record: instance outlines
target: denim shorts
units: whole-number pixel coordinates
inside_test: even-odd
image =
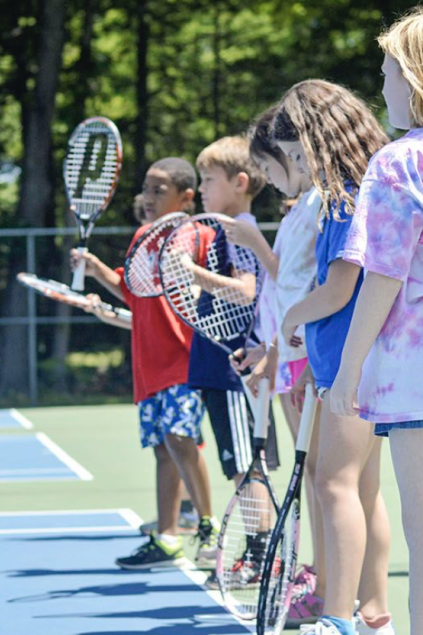
[[[375,435],[388,437],[391,430],[396,429],[419,429],[423,428],[423,420],[417,420],[413,421],[400,422],[382,423],[375,423]]]
[[[157,392],[155,395],[138,403],[140,420],[140,435],[142,447],[154,447],[163,443],[166,435],[171,434],[177,436],[191,438],[197,440],[200,436],[200,425],[205,409],[200,391],[189,388],[186,384],[178,384]]]

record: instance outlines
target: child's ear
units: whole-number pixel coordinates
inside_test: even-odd
[[[248,189],[249,185],[249,179],[250,181],[248,174],[245,172],[240,172],[235,176],[236,181],[235,182],[237,190],[241,193],[246,193]]]
[[[183,192],[181,200],[181,209],[184,210],[187,208],[189,208],[194,198],[195,194],[194,190],[192,188],[188,188]]]

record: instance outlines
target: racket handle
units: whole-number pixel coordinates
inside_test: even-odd
[[[256,419],[257,404],[258,400],[252,393],[247,385],[247,379],[250,374],[249,372],[246,374],[242,373],[240,376],[241,381],[244,391],[246,397],[255,421]]]
[[[305,397],[297,439],[295,447],[296,451],[301,451],[307,453],[309,449],[312,435],[316,411],[317,405],[317,400],[313,392],[313,388],[311,384],[305,384]]]
[[[258,385],[258,393],[255,416],[254,434],[254,438],[256,446],[264,446],[267,436],[269,420],[269,398],[270,394],[269,383],[269,378],[262,378]]]
[[[75,270],[73,275],[73,279],[71,289],[75,291],[83,291],[85,287],[84,285],[85,279],[85,272],[86,262],[84,258],[81,258]],[[84,254],[89,250],[85,247],[78,247],[77,249],[79,254]]]

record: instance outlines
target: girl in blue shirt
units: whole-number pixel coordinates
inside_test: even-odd
[[[374,439],[372,426],[357,417],[340,417],[331,413],[329,393],[340,364],[341,356],[363,275],[361,267],[341,260],[354,210],[355,196],[371,156],[387,142],[387,138],[366,105],[346,89],[322,80],[308,80],[292,87],[281,101],[273,125],[274,139],[282,151],[295,161],[300,171],[307,173],[324,200],[316,246],[317,276],[315,289],[304,299],[289,310],[282,325],[282,335],[287,343],[298,346],[298,337],[295,333],[299,325],[306,324],[306,342],[310,366],[317,391],[322,400],[316,479],[316,495],[322,509],[324,528],[326,583],[323,613],[317,624],[310,627],[309,635],[345,635],[364,634],[393,635],[394,631],[387,608],[387,587],[389,527],[386,511],[379,489],[380,442]],[[361,601],[361,611],[355,625],[352,619],[356,597]]]

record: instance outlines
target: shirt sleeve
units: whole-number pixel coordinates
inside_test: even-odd
[[[360,188],[356,209],[344,255],[345,260],[358,264],[369,271],[404,281],[407,279],[415,250],[423,229],[423,203],[421,183],[423,161],[419,159],[416,153],[407,152],[403,144],[397,149],[394,143],[388,145],[373,158]]]
[[[347,215],[342,209],[339,214],[339,220],[335,220],[332,216],[329,222],[330,222],[327,253],[326,260],[328,266],[335,260],[343,258],[348,235],[351,226],[352,216]]]

